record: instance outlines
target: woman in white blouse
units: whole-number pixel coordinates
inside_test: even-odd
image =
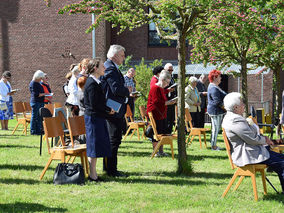
[[[13,119],[13,100],[11,95],[15,94],[14,93],[14,90],[13,92],[10,84],[9,81],[11,77],[11,73],[9,71],[5,71],[2,75],[2,77],[0,81],[0,104],[1,102],[0,114],[1,126],[2,130],[8,130],[8,123],[9,119]]]

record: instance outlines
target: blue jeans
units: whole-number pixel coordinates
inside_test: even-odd
[[[279,178],[283,193],[284,191],[284,155],[282,154],[271,151],[269,146],[265,147],[268,149],[270,156],[270,158],[262,162],[261,163],[261,164],[265,164],[275,172],[276,172]]]
[[[32,110],[31,120],[30,127],[30,131],[32,135],[40,135],[42,132],[42,119],[39,114],[39,109],[42,107],[44,107],[44,103],[34,102],[35,103],[30,103]]]
[[[210,115],[209,113],[209,115],[211,118],[212,125],[211,136],[211,147],[216,146],[217,142],[218,133],[220,129],[223,118],[225,114],[214,115]]]

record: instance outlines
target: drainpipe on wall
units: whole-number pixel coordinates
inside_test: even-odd
[[[240,94],[240,77],[238,77],[238,91]]]
[[[92,57],[95,58],[96,57],[96,53],[95,38],[95,29],[93,29],[92,32]],[[94,24],[95,20],[95,16],[96,15],[92,14],[92,24]]]
[[[261,103],[263,103],[263,82],[264,80],[263,73],[261,73]]]

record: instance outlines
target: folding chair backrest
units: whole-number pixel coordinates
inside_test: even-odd
[[[188,108],[185,108],[185,121],[189,123],[190,125],[190,129],[192,129],[193,128],[192,123],[192,118]]]
[[[32,109],[29,102],[23,102],[23,105],[25,112],[31,112],[32,110]]]
[[[142,105],[140,106],[139,107],[141,117],[144,121],[149,122],[148,119],[147,113],[145,108],[146,107]]]
[[[127,103],[127,108],[125,116],[127,124],[128,124],[128,120],[129,118],[132,123],[133,121],[133,117],[132,119],[133,114],[129,105]]]
[[[230,164],[232,169],[235,169],[235,165],[233,163],[231,155],[231,148],[230,143],[225,132],[224,128],[222,128],[223,132],[224,133],[222,133],[226,149]]]
[[[62,108],[63,106],[63,104],[59,102],[54,102],[54,109],[58,108]]]
[[[68,120],[68,127],[72,144],[72,147],[74,147],[74,136],[78,136],[81,135],[86,134],[85,124],[84,117],[85,116],[75,116],[73,117],[69,117]]]
[[[25,111],[23,104],[23,102],[13,102],[13,107],[14,111],[16,114],[20,113],[24,113]]]
[[[52,115],[50,111],[48,111],[50,110],[44,107],[41,107],[39,110],[39,115],[43,118],[48,117],[52,117]]]
[[[153,116],[152,112],[148,112],[149,117],[152,128],[153,128],[154,136],[155,139],[158,140],[158,133],[156,127],[156,123],[153,117]]]
[[[43,125],[46,139],[48,148],[48,152],[50,153],[50,147],[48,138],[59,137],[60,137],[62,145],[63,146],[65,146],[64,137],[63,139],[64,133],[58,117],[44,117],[43,120]]]
[[[44,107],[48,109],[49,109],[49,110],[53,116],[54,110],[54,105],[52,104],[45,104]]]
[[[66,118],[66,114],[63,108],[62,107],[60,108],[55,108],[54,111],[54,116],[58,116],[60,119],[62,126],[64,130],[68,129],[67,120]]]

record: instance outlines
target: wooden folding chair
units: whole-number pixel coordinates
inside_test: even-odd
[[[44,107],[48,109],[49,109],[49,110],[52,114],[53,116],[54,112],[54,104],[50,103],[52,104],[45,104]]]
[[[63,108],[63,104],[60,102],[55,102],[53,103],[54,105],[54,109],[59,108]]]
[[[24,132],[26,136],[27,134],[27,128],[31,120],[31,119],[26,117],[25,110],[23,104],[23,102],[14,102],[13,105],[14,112],[16,117],[17,123],[13,131],[12,130],[12,135],[13,135],[20,124],[23,125],[24,131],[23,129],[23,134]]]
[[[152,112],[148,112],[149,117],[151,125],[153,129],[154,135],[154,139],[158,141],[158,142],[151,156],[151,160],[153,158],[158,151],[160,147],[160,146],[164,145],[169,144],[171,148],[172,158],[173,160],[174,158],[173,144],[173,140],[174,136],[173,135],[165,134],[158,134],[156,127],[156,123],[153,117],[153,116]]]
[[[131,139],[134,134],[136,130],[137,132],[138,140],[140,140],[140,136],[139,129],[142,128],[143,130],[142,138],[143,136],[146,140],[145,131],[146,131],[145,128],[147,124],[145,121],[134,121],[132,116],[133,116],[129,105],[127,105],[127,110],[125,115],[125,119],[128,127],[127,131],[123,138],[123,140],[125,140],[129,133],[131,129],[133,130],[131,135],[130,137]]]
[[[185,108],[185,124],[186,128],[189,133],[189,134],[186,140],[187,145],[190,145],[192,142],[195,136],[198,136],[199,138],[200,148],[202,148],[201,135],[203,135],[204,139],[204,143],[206,148],[207,148],[206,139],[206,132],[208,132],[211,130],[207,128],[199,128],[193,127],[192,122],[192,118],[191,116],[188,108]],[[188,142],[190,138],[191,136],[191,138],[190,142]],[[189,127],[188,125],[189,123]]]
[[[22,101],[25,112],[25,114],[27,119],[31,119],[31,115],[32,109],[29,102],[23,102]]]
[[[258,200],[258,196],[256,182],[256,172],[260,172],[262,177],[262,181],[265,195],[267,194],[267,191],[265,175],[265,170],[268,166],[264,164],[251,164],[240,167],[236,166],[233,162],[231,156],[231,146],[224,129],[223,130],[223,137],[226,148],[227,153],[232,170],[233,169],[237,169],[221,197],[225,197],[227,193],[238,176],[240,177],[240,178],[236,185],[233,191],[237,190],[245,176],[247,176],[251,177],[254,195],[255,201],[257,201]]]
[[[88,172],[88,163],[86,153],[86,146],[80,146],[80,145],[72,147],[70,146],[66,146],[66,145],[63,138],[64,133],[58,117],[45,117],[43,121],[45,136],[47,144],[48,152],[50,155],[50,157],[47,163],[40,176],[40,180],[42,179],[45,174],[46,171],[53,160],[62,160],[60,161],[64,163],[69,161],[67,160],[66,162],[65,157],[68,156],[70,160],[70,156],[80,156],[82,165],[85,171],[85,175],[87,178]],[[49,142],[49,138],[53,138],[54,137],[60,137],[60,143],[55,146],[51,149]]]
[[[148,124],[149,124],[149,120],[147,114],[147,110],[146,112],[145,106],[141,105],[140,107],[139,105],[139,109],[142,120],[146,122]]]

